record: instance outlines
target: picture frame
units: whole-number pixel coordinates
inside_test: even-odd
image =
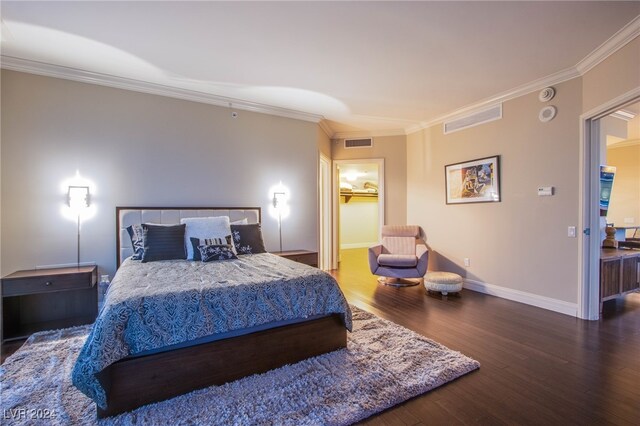
[[[445,180],[446,204],[455,204],[497,202],[501,202],[500,185],[500,156],[497,155],[458,163],[445,165]]]

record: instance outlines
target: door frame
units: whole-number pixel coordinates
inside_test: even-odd
[[[582,237],[578,242],[579,267],[578,276],[579,280],[578,291],[578,317],[587,320],[598,320],[600,316],[599,302],[600,230],[599,197],[599,168],[601,161],[600,148],[599,119],[623,107],[628,104],[640,101],[640,86],[592,109],[580,116],[580,135],[579,202],[579,227],[582,231]]]
[[[332,179],[333,185],[333,194],[332,198],[333,206],[333,243],[332,269],[338,269],[339,241],[339,204],[340,200],[339,187],[339,166],[347,164],[369,164],[373,163],[378,165],[378,241],[380,241],[381,231],[382,227],[385,223],[385,204],[384,200],[385,196],[385,181],[384,158],[362,158],[360,159],[349,159],[333,160],[333,175]]]
[[[319,177],[319,210],[320,214],[319,227],[319,268],[325,270],[332,269],[332,203],[331,201],[332,187],[331,181],[332,171],[331,159],[320,152],[319,157]]]

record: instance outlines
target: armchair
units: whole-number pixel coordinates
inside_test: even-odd
[[[369,266],[372,273],[381,277],[377,279],[381,284],[396,286],[407,286],[416,285],[420,283],[427,270],[428,258],[429,251],[420,234],[420,227],[411,225],[400,226],[386,225],[382,227],[382,243],[369,248],[368,253]]]

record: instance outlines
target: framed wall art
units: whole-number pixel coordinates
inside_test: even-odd
[[[446,204],[452,204],[472,203],[485,202],[500,202],[500,156],[493,156],[485,158],[447,165],[445,167],[446,197]]]

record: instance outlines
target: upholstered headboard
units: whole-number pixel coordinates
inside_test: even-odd
[[[261,211],[260,207],[116,207],[116,220],[117,264],[118,268],[123,260],[132,255],[133,251],[130,238],[126,228],[131,225],[146,223],[175,224],[179,224],[182,218],[196,217],[229,216],[231,222],[247,218],[248,223],[261,223]]]

